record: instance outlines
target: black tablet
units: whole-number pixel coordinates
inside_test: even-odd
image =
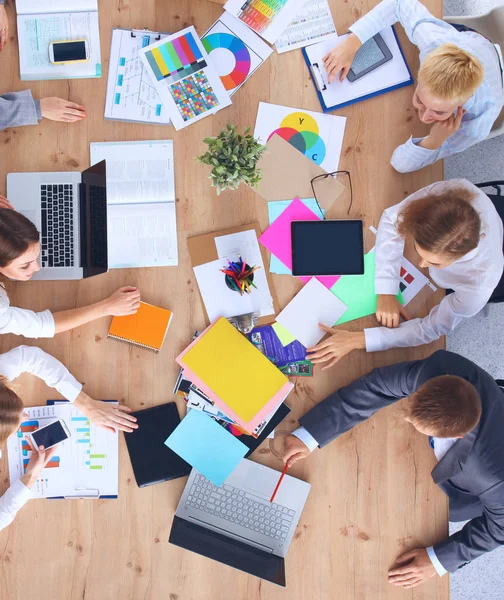
[[[376,34],[362,45],[356,53],[350,69],[347,75],[347,79],[352,82],[367,74],[388,61],[392,59],[392,53],[384,41],[380,34]]]
[[[363,224],[361,220],[322,220],[320,221],[295,221],[291,222],[292,248],[292,274],[298,276],[364,274]]]

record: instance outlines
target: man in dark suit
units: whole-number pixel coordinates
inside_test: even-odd
[[[402,566],[389,572],[389,582],[407,588],[415,587],[428,578],[454,571],[481,555],[504,544],[504,392],[489,374],[467,359],[448,351],[438,351],[425,360],[403,363],[374,370],[350,385],[337,391],[321,402],[300,419],[301,427],[287,438],[286,449],[283,459],[291,465],[298,460],[306,457],[315,447],[322,447],[359,423],[370,417],[381,408],[403,399],[405,419],[419,431],[428,436],[439,462],[432,472],[432,478],[449,497],[451,522],[472,519],[459,531],[433,547],[413,550],[399,557],[397,561]]]

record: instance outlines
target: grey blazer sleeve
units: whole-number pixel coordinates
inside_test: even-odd
[[[414,361],[375,369],[348,386],[337,391],[316,406],[300,419],[300,423],[313,437],[321,448],[359,423],[369,418],[381,408],[392,404],[416,391],[420,374],[424,366],[424,361]]]
[[[34,100],[30,90],[26,90],[21,92],[8,93],[0,96],[0,130],[10,127],[29,125],[36,125],[42,117],[39,100]]]
[[[434,546],[436,556],[446,570],[452,572],[485,553],[491,551],[504,544],[504,482],[500,482],[478,496],[483,506],[483,515],[472,519],[459,531],[452,535],[442,542]]]

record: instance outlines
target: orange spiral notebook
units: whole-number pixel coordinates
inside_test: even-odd
[[[132,315],[117,317],[113,317],[108,334],[108,338],[129,343],[133,345],[153,351],[158,353],[161,349],[173,316],[173,314],[170,310],[157,307],[141,301],[140,307],[136,314]]]

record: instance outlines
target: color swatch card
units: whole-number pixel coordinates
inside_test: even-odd
[[[228,0],[224,7],[228,12],[241,21],[271,44],[275,42],[299,11],[303,4],[303,0]]]
[[[336,30],[329,5],[327,0],[305,0],[299,12],[295,16],[283,33],[277,40],[275,45],[278,53],[281,53],[301,48],[313,44],[330,35],[336,34]]]
[[[403,256],[400,272],[399,290],[403,297],[405,306],[422,290],[425,285],[428,285],[434,292],[437,289],[421,271]]]
[[[176,361],[184,370],[184,375],[216,403],[220,409],[248,432],[253,432],[257,425],[275,410],[294,387],[283,374],[256,348],[224,318],[220,318],[195,339],[188,348],[177,357]]]
[[[225,11],[221,16],[202,37],[201,41],[221,79],[224,86],[231,97],[243,84],[262,64],[272,54],[272,49],[257,35],[237,19]]]
[[[292,267],[292,251],[291,222],[299,220],[305,221],[322,220],[298,198],[295,198],[289,205],[261,236],[258,240],[291,271]],[[315,278],[323,283],[326,288],[330,289],[338,279],[338,275],[332,276],[318,276]],[[306,282],[310,280],[310,276],[299,277],[301,281]]]
[[[320,323],[329,327],[333,326],[347,310],[347,306],[321,283],[316,278],[312,278],[301,290],[278,316],[277,321],[299,341],[307,348],[314,347],[326,333],[317,325]]]
[[[260,102],[255,126],[254,135],[261,143],[266,144],[273,134],[277,134],[326,171],[330,172],[338,170],[346,123],[346,117],[329,115],[272,104]]]
[[[231,103],[230,97],[197,35],[193,26],[160,40],[140,50],[140,55],[147,70],[155,83],[156,89],[163,102],[176,129],[180,129],[218,111]]]
[[[204,413],[196,410],[191,410],[167,439],[165,444],[216,486],[220,487],[237,466],[240,461],[248,451],[248,447]]]

